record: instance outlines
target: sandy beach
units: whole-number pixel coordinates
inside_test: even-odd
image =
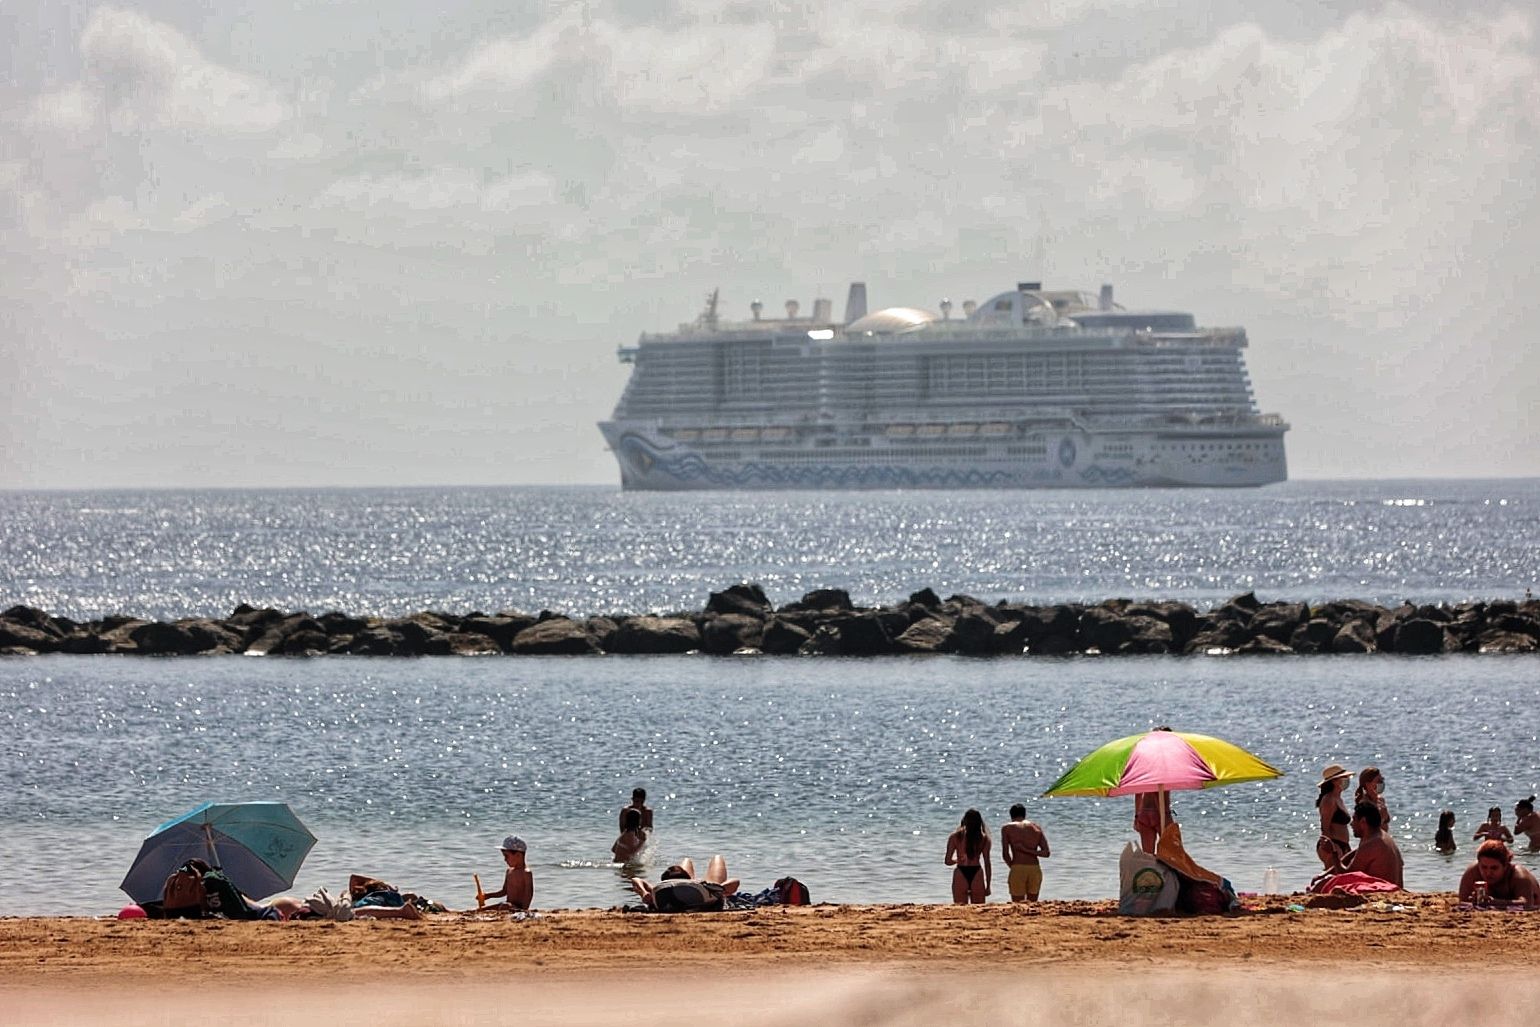
[[[222,1023],[611,1023],[802,1023],[898,1024],[995,1019],[1024,1023],[1169,1022],[1176,1002],[1181,1022],[1294,1022],[1306,1015],[1341,1015],[1368,999],[1357,1022],[1422,1022],[1458,1011],[1467,997],[1496,986],[1508,994],[1535,974],[1540,915],[1456,909],[1453,895],[1401,895],[1355,908],[1288,910],[1287,899],[1261,900],[1247,913],[1226,917],[1134,919],[1117,916],[1111,902],[1048,902],[1035,906],[818,906],[708,915],[651,915],[592,910],[551,910],[521,922],[489,914],[446,914],[419,921],[248,923],[35,918],[0,920],[0,995],[12,1024],[205,1022],[211,1008]]]

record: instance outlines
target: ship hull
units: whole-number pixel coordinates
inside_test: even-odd
[[[882,436],[852,435],[832,445],[718,446],[693,445],[672,438],[652,425],[607,421],[599,426],[619,464],[623,489],[636,491],[1147,488],[1170,487],[1217,488],[1257,487],[1286,480],[1287,471],[1281,430],[1264,428],[1151,430],[1134,432],[1057,431],[1019,434],[1004,439],[934,440],[895,440]]]

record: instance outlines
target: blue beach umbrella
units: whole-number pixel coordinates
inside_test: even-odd
[[[188,859],[199,858],[220,869],[241,892],[259,899],[291,887],[299,868],[316,840],[285,802],[248,802],[244,803],[206,803],[181,816],[160,825],[145,839],[120,888],[138,903],[160,900],[166,878]]]

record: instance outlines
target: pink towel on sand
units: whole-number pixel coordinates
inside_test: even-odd
[[[1320,894],[1339,892],[1358,895],[1400,891],[1399,887],[1390,882],[1364,873],[1351,871],[1340,874],[1322,877],[1312,884],[1311,891]]]

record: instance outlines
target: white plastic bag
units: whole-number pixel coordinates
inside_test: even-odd
[[[1175,910],[1179,884],[1176,874],[1157,860],[1153,855],[1142,851],[1134,842],[1129,842],[1120,858],[1120,889],[1119,910],[1120,914],[1140,916]]]

